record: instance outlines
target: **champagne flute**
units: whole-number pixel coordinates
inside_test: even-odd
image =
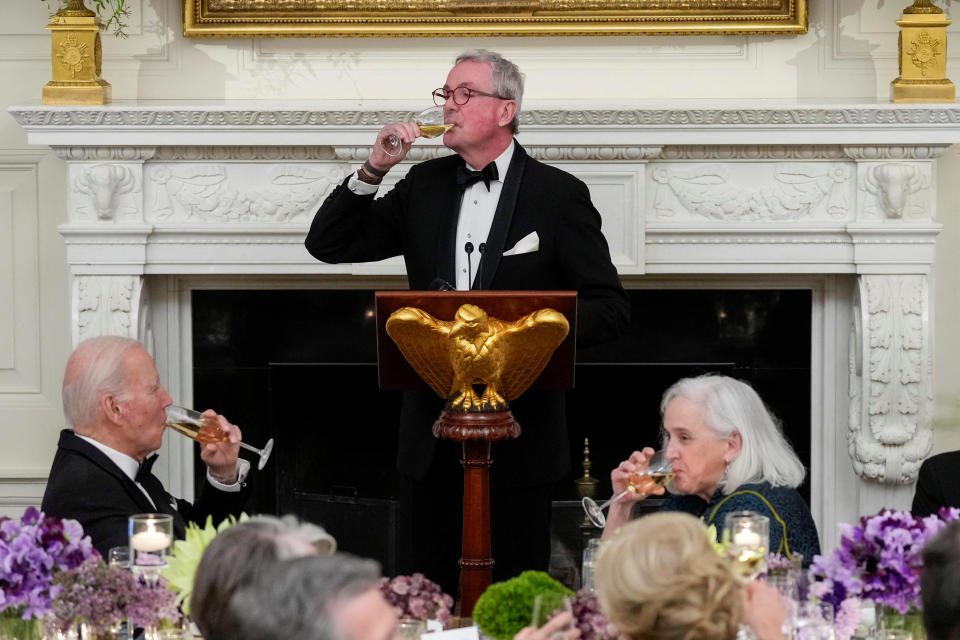
[[[444,109],[440,106],[434,106],[421,111],[414,119],[414,123],[420,127],[420,136],[427,138],[434,138],[442,135],[455,125],[445,123]],[[384,152],[391,157],[398,155],[403,147],[400,138],[394,133],[387,131],[380,139],[379,143]]]
[[[603,511],[630,493],[636,493],[641,490],[641,484],[652,482],[658,486],[663,486],[673,479],[674,475],[671,464],[666,458],[664,449],[655,452],[648,462],[646,470],[636,471],[629,474],[627,488],[613,496],[601,505],[591,498],[585,496],[582,500],[582,505],[587,516],[594,525],[599,528],[605,527],[606,519]]]
[[[769,518],[760,514],[750,511],[736,511],[726,515],[724,529],[724,540],[727,544],[727,555],[731,559],[733,572],[745,582],[751,580],[766,570],[766,556],[769,545]]]
[[[198,442],[202,445],[226,441],[230,438],[222,428],[217,418],[204,415],[194,410],[174,405],[166,407],[166,425],[176,431]],[[262,450],[242,442],[237,443],[240,447],[257,454],[259,458],[258,469],[262,470],[266,464],[272,452],[274,441],[270,438]]]

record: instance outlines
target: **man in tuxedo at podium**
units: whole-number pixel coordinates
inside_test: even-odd
[[[569,174],[531,158],[514,138],[524,81],[518,67],[498,54],[480,49],[459,55],[442,88],[433,91],[434,103],[443,107],[445,124],[451,125],[442,142],[457,154],[416,164],[383,198],[373,198],[384,175],[405,157],[422,130],[412,121],[383,127],[364,165],[331,193],[316,215],[304,244],[313,256],[328,263],[368,262],[403,255],[410,289],[574,290],[578,292],[578,343],[582,345],[615,339],[629,323],[629,304],[601,232],[601,221],[585,183]],[[526,569],[546,569],[550,555],[549,534],[552,484],[569,470],[570,459],[563,392],[530,389],[510,406],[522,432],[519,438],[493,445],[491,512],[495,580],[502,580]],[[406,482],[401,498],[404,513],[412,520],[413,565],[455,594],[460,546],[462,472],[460,444],[434,439],[430,428],[442,410],[443,400],[425,392],[404,395],[400,422],[398,468]],[[392,134],[398,145],[393,149],[386,139]]]
[[[138,341],[120,336],[102,336],[84,340],[67,360],[62,391],[65,416],[74,429],[62,430],[41,506],[47,515],[78,520],[104,559],[111,547],[128,545],[127,518],[137,513],[158,512],[173,515],[175,537],[183,539],[187,520],[202,524],[211,515],[216,524],[231,514],[238,515],[249,492],[245,481],[251,465],[238,457],[241,430],[210,410],[205,415],[215,416],[230,440],[201,446],[201,458],[207,466],[207,478],[196,504],[171,497],[151,470],[166,427],[165,408],[173,403],[160,381],[153,359]]]

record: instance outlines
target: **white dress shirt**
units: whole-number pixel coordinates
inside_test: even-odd
[[[506,176],[515,147],[515,143],[512,139],[509,145],[494,161],[498,171],[498,179],[491,181],[489,191],[483,181],[478,181],[465,190],[461,202],[455,243],[456,269],[456,290],[469,290],[474,277],[477,275],[481,258],[480,245],[486,243]],[[358,180],[355,172],[347,183],[348,188],[357,195],[368,195],[376,192],[379,187]],[[471,243],[474,249],[468,260],[465,248],[467,242]],[[467,165],[467,169],[474,170],[478,169]]]
[[[491,180],[489,191],[483,181],[477,181],[464,191],[458,219],[455,247],[456,265],[456,289],[461,290],[469,290],[474,279],[478,272],[481,258],[480,245],[486,243],[506,176],[514,150],[515,143],[511,140],[510,144],[500,156],[494,161],[498,171],[498,180]],[[471,243],[474,249],[469,258],[465,248],[467,242]],[[469,170],[481,170],[476,168],[466,165]]]
[[[130,456],[114,449],[90,437],[76,434],[80,438],[94,446],[110,459],[132,481],[137,485],[153,506],[157,508],[147,491],[142,485],[136,482],[136,476],[139,469],[139,462]],[[237,458],[238,480],[233,484],[228,485],[215,480],[208,470],[207,481],[217,489],[227,492],[239,492],[250,468],[249,461]]]

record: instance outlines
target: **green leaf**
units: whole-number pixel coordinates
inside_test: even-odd
[[[189,523],[186,529],[185,539],[175,541],[172,555],[167,560],[167,567],[160,573],[168,582],[168,588],[179,593],[176,602],[180,605],[184,615],[189,615],[189,604],[194,578],[201,558],[207,547],[219,533],[239,522],[250,518],[244,513],[238,519],[230,515],[215,528],[212,523],[212,517],[208,517],[203,528],[194,523]]]

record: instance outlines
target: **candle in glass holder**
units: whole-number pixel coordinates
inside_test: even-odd
[[[749,548],[753,549],[761,546],[762,540],[760,534],[750,529],[745,528],[738,531],[734,534],[732,542],[737,546]]]
[[[155,529],[151,522],[148,529],[134,534],[130,538],[130,545],[135,551],[146,552],[152,552],[161,551],[170,546],[171,540],[170,536],[163,532]]]

